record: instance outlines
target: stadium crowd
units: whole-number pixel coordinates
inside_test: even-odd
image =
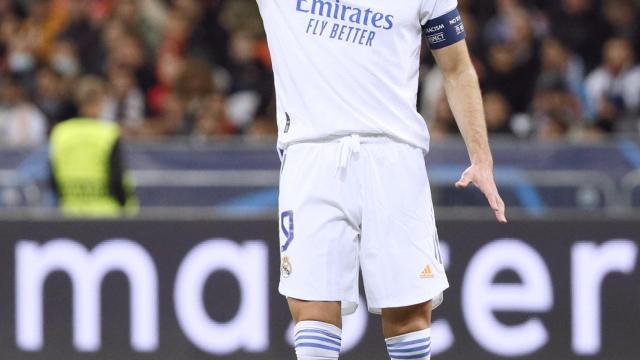
[[[44,143],[52,126],[76,115],[77,89],[89,87],[99,89],[104,95],[101,118],[118,122],[129,139],[162,139],[173,136],[203,139],[240,134],[256,139],[276,134],[273,80],[265,38],[255,0],[0,0],[0,144],[32,146]],[[640,127],[640,66],[635,55],[640,53],[640,0],[460,0],[471,50],[485,95],[487,121],[491,132],[521,138],[561,139],[576,138],[598,139],[614,132],[637,133]],[[428,121],[434,137],[444,137],[456,131],[456,126],[442,91],[442,78],[425,50],[418,107]]]

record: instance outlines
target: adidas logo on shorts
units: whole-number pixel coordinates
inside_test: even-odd
[[[435,277],[434,276],[434,274],[430,266],[431,265],[427,265],[420,274],[420,278],[426,279]]]

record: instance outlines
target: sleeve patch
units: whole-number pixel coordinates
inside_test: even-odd
[[[430,20],[422,26],[423,31],[427,38],[431,49],[441,49],[461,41],[466,37],[464,25],[460,14],[458,10],[455,9],[450,12],[437,18]]]

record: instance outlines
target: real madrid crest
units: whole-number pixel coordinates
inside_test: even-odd
[[[292,266],[289,260],[288,256],[283,256],[281,262],[281,277],[283,278],[287,278],[291,275],[292,271]]]

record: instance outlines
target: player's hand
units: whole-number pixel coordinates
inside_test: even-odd
[[[500,223],[507,223],[505,212],[505,205],[498,192],[493,173],[492,165],[473,165],[464,171],[459,181],[455,184],[456,188],[466,188],[471,184],[475,185],[486,197],[491,207],[494,211],[497,219]]]

